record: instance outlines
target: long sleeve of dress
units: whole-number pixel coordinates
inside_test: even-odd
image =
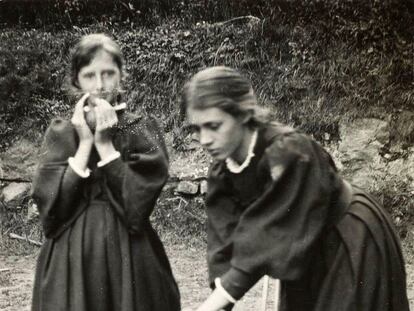
[[[110,199],[112,205],[126,225],[130,233],[138,233],[143,229],[151,214],[158,196],[168,177],[168,158],[164,142],[159,129],[154,119],[148,119],[131,124],[125,132],[126,144],[121,151],[122,157],[111,162],[101,168],[105,175],[106,190]]]
[[[307,268],[316,242],[320,236],[326,221],[330,199],[330,168],[327,164],[326,154],[315,144],[304,136],[297,134],[283,136],[267,148],[260,165],[271,177],[262,194],[247,207],[240,216],[239,220],[232,234],[232,254],[230,262],[230,268],[222,277],[223,287],[236,299],[240,298],[262,275],[267,274],[283,280],[297,280]]]
[[[66,228],[69,226],[71,220],[82,210],[83,206],[79,203],[82,196],[81,190],[86,179],[82,178],[77,174],[73,170],[68,164],[68,158],[75,154],[77,146],[76,137],[74,129],[68,121],[57,119],[52,121],[51,125],[46,132],[38,167],[35,174],[32,186],[32,196],[38,207],[41,220],[45,234],[47,238],[55,237]]]
[[[330,199],[328,190],[329,178],[319,161],[320,157],[315,151],[310,141],[306,139],[300,140],[287,136],[282,143],[276,142],[266,152],[267,163],[272,179],[262,195],[245,210],[234,233],[234,244],[232,265],[246,272],[253,272],[258,270],[284,280],[296,280],[306,268],[308,259],[315,241],[317,240],[324,226]]]

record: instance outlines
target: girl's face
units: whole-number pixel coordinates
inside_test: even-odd
[[[84,93],[88,92],[92,95],[106,100],[112,104],[116,99],[117,91],[119,87],[121,79],[121,73],[119,67],[114,61],[112,55],[104,50],[98,50],[90,63],[79,70],[77,78],[79,87]]]
[[[214,107],[203,109],[196,109],[189,107],[187,110],[187,114],[191,127],[198,133],[200,143],[215,159],[222,160],[229,158],[238,159],[244,155],[239,154],[243,150],[242,146],[247,128],[244,121],[218,108]]]

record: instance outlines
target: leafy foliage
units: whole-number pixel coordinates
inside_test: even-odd
[[[207,66],[223,64],[238,68],[251,78],[263,105],[268,106],[276,118],[299,127],[319,138],[328,132],[333,139],[337,138],[337,119],[345,116],[351,118],[363,112],[366,117],[383,117],[387,114],[412,107],[413,91],[412,57],[413,43],[411,26],[402,28],[402,22],[413,16],[413,10],[405,1],[371,2],[309,0],[305,1],[259,1],[223,2],[211,1],[159,1],[156,6],[147,5],[145,12],[151,12],[163,20],[143,26],[145,19],[138,23],[138,3],[117,1],[111,3],[136,10],[134,14],[123,20],[117,14],[122,10],[116,7],[108,19],[85,26],[67,24],[66,29],[48,29],[5,28],[0,37],[2,42],[0,66],[0,79],[1,111],[5,117],[0,123],[1,133],[5,145],[12,135],[26,133],[28,128],[43,129],[51,117],[67,112],[74,103],[68,103],[62,88],[69,49],[81,34],[93,32],[109,32],[121,45],[126,56],[128,75],[125,80],[129,105],[132,110],[142,109],[158,115],[167,131],[180,129],[184,114],[179,108],[181,87],[191,74]],[[79,1],[60,2],[75,23],[75,15],[86,18],[84,9],[99,4]],[[246,16],[219,22],[213,21],[251,12],[260,17]],[[105,2],[100,9],[112,5]],[[16,127],[16,119],[23,121]],[[42,19],[43,25],[47,24],[48,19]]]
[[[44,130],[52,116],[56,115],[68,108],[59,97],[61,93],[58,86],[62,82],[64,75],[63,56],[63,42],[59,42],[49,33],[41,33],[33,31],[20,31],[6,32],[1,35],[2,46],[0,50],[0,113],[2,117],[0,124],[0,140],[4,144],[0,147],[7,147],[11,139],[20,137],[23,133],[30,134],[30,129]],[[58,46],[54,46],[57,42]]]
[[[321,140],[328,135],[332,139],[338,139],[338,122],[339,118],[372,117],[382,118],[413,111],[413,92],[414,6],[410,0],[367,1],[347,0],[237,0],[230,1],[208,0],[157,1],[141,0],[96,1],[76,0],[70,1],[0,1],[0,127],[0,150],[7,148],[11,141],[22,136],[32,138],[33,133],[43,132],[52,117],[69,114],[74,103],[70,102],[62,89],[69,50],[77,38],[86,33],[103,32],[110,34],[119,42],[125,54],[128,74],[125,78],[126,100],[130,110],[150,112],[158,116],[166,131],[174,133],[174,148],[181,149],[184,117],[180,107],[181,89],[185,81],[198,70],[210,65],[226,65],[237,68],[251,78],[261,103],[269,109],[275,118],[297,126]],[[384,194],[384,201],[400,211],[407,206],[397,187]],[[403,131],[406,146],[413,144],[412,131],[405,131],[396,127],[392,139],[397,144]],[[190,235],[201,228],[202,224],[195,220],[187,229]],[[154,215],[160,219],[170,219],[165,215]],[[176,222],[180,224],[190,219],[184,218]],[[166,206],[166,211],[173,206]]]

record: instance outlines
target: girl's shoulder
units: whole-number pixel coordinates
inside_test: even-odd
[[[132,132],[155,131],[159,131],[160,127],[159,123],[155,117],[147,113],[143,114],[136,113],[130,112],[124,112],[119,118],[118,129],[122,131]]]
[[[117,135],[118,137],[122,136],[128,140],[130,144],[134,144],[134,148],[149,150],[162,148],[165,154],[166,150],[163,132],[156,118],[149,114],[143,114],[124,112],[119,118],[117,129]]]
[[[50,132],[58,134],[64,134],[73,132],[75,130],[72,123],[68,120],[61,118],[55,118],[53,119],[52,119],[50,124],[47,130],[47,132]]]
[[[298,133],[297,129],[294,128],[288,125],[273,121],[268,123],[264,125],[259,129],[263,134],[264,138],[269,141],[271,141],[276,138],[281,137],[285,135],[291,135],[295,133]]]
[[[268,169],[268,167],[277,164],[285,164],[300,155],[306,159],[308,151],[303,147],[304,143],[308,138],[292,127],[276,122],[271,122],[262,125],[258,129],[258,139],[254,151],[259,170],[264,167]],[[210,166],[208,175],[211,180],[220,179],[224,176],[227,170],[225,161],[221,160],[214,160]]]
[[[75,142],[76,138],[76,131],[71,121],[61,118],[52,119],[50,124],[46,131],[45,136],[45,140],[44,138],[46,144],[55,144],[59,145],[66,144],[71,144]]]
[[[281,151],[279,152],[306,152],[313,142],[313,138],[309,136],[290,126],[275,122],[271,122],[263,128],[263,138],[266,151],[270,149]]]
[[[263,159],[262,163],[265,163],[268,168],[272,169],[287,166],[292,163],[306,163],[313,166],[321,166],[332,167],[334,171],[338,171],[331,155],[312,137],[293,128],[284,126],[279,124],[269,124],[265,131],[266,146],[263,153]]]
[[[43,161],[56,161],[60,160],[65,161],[68,157],[73,155],[76,150],[77,138],[75,129],[70,121],[65,119],[59,118],[54,118],[51,122],[47,130],[43,141],[41,154],[43,155]]]
[[[289,163],[295,160],[306,161],[306,162],[310,161],[315,154],[315,148],[319,148],[318,145],[313,138],[289,126],[273,122],[264,127],[262,137],[263,135],[264,153],[263,151],[264,160],[272,165],[278,164]]]

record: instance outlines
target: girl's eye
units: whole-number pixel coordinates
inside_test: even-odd
[[[209,125],[208,123],[208,128],[212,130],[216,130],[219,129],[219,128],[221,124],[219,123],[210,123]]]
[[[109,70],[105,71],[101,74],[106,77],[110,77],[114,75],[115,73],[116,72],[112,70]]]
[[[83,75],[85,76],[84,77],[88,79],[92,79],[94,77],[94,73],[87,73]]]

